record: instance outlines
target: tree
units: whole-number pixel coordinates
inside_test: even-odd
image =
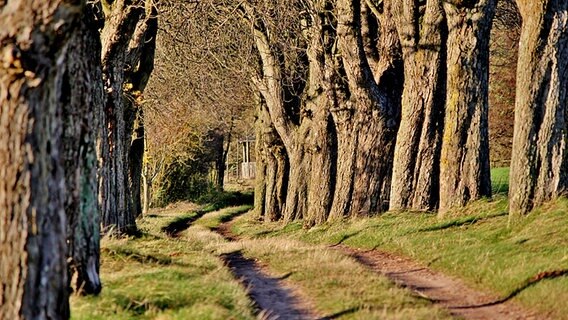
[[[491,196],[488,124],[488,89],[489,67],[489,38],[497,0],[489,0],[467,1],[457,0],[444,2],[443,6],[448,25],[447,62],[446,104],[440,166],[440,210],[442,214],[449,209],[463,206],[469,201]]]
[[[470,201],[491,195],[489,161],[488,116],[489,37],[496,4],[494,0],[464,1],[449,1],[431,0],[425,1],[402,0],[394,2],[395,17],[403,52],[405,79],[401,125],[398,133],[395,155],[392,192],[390,203],[391,209],[434,210],[438,208],[443,212],[453,207],[462,206]]]
[[[100,126],[99,117],[103,111],[104,97],[100,56],[101,47],[98,29],[100,21],[95,13],[98,8],[88,3],[79,21],[78,32],[73,34],[66,52],[65,63],[59,65],[61,75],[62,89],[59,108],[63,111],[63,130],[62,153],[64,164],[66,187],[65,209],[68,227],[68,251],[69,279],[75,292],[83,294],[99,293],[101,289],[99,274],[100,228],[100,210],[98,194],[97,175],[98,166],[96,141]]]
[[[83,2],[67,3],[58,0],[42,1],[11,0],[8,8],[5,2],[0,3],[0,36],[2,63],[0,70],[0,165],[0,211],[2,216],[0,226],[0,319],[65,319],[69,317],[66,253],[65,185],[62,149],[63,121],[61,106],[66,104],[71,84],[64,74],[67,52],[76,40],[77,20],[84,6]]]
[[[553,0],[537,1],[518,0],[517,4],[522,16],[522,26],[517,74],[517,92],[515,110],[515,127],[510,178],[510,214],[514,216],[527,214],[535,206],[559,196],[568,189],[568,161],[566,155],[567,124],[565,120],[568,101],[568,26],[566,19],[568,5],[566,1]]]
[[[132,135],[137,114],[135,99],[140,96],[146,85],[153,67],[155,36],[157,31],[156,10],[151,0],[118,0],[116,1],[102,1],[105,18],[104,28],[101,33],[102,49],[103,80],[106,93],[105,113],[103,119],[103,138],[100,143],[99,160],[102,168],[100,178],[100,188],[102,195],[102,224],[104,229],[119,234],[128,234],[136,231],[135,217],[141,208],[139,191],[140,187],[138,176],[141,174],[140,159],[142,152],[139,141],[135,139],[132,146]],[[130,170],[130,155],[134,156],[133,163],[134,167]],[[139,124],[136,133],[143,131],[143,127]],[[131,184],[139,190],[132,192]],[[134,207],[133,195],[136,199]]]
[[[439,200],[439,181],[441,141],[444,120],[446,73],[446,46],[447,36],[445,15],[440,0],[427,0],[426,2],[397,0],[393,2],[394,17],[399,33],[402,48],[404,64],[404,89],[402,99],[401,124],[398,132],[394,158],[393,179],[390,201],[390,209],[434,210],[438,208]]]

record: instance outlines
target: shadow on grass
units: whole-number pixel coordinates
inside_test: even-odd
[[[164,266],[173,265],[184,267],[190,266],[187,264],[181,263],[174,261],[170,256],[161,255],[143,254],[137,251],[127,248],[118,247],[116,248],[102,248],[100,252],[106,253],[110,258],[126,259],[138,262],[143,264],[150,263]]]
[[[179,237],[180,233],[189,228],[193,222],[200,218],[211,210],[200,210],[192,213],[192,214],[176,218],[167,225],[160,229],[169,236],[174,238]]]

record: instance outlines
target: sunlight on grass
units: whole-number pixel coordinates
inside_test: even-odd
[[[195,212],[181,213],[175,209],[157,212],[139,221],[139,226],[143,233],[143,237],[124,239],[104,239],[102,245],[102,257],[101,274],[104,287],[100,297],[72,297],[72,319],[254,319],[253,307],[244,290],[218,258],[205,248],[210,245],[211,239],[218,239],[214,233],[202,228],[200,237],[193,237],[191,242],[180,239],[167,238],[160,230],[175,219],[191,217]]]
[[[510,170],[509,167],[503,167],[499,168],[492,168],[491,170],[492,190],[493,194],[507,195],[509,188],[509,174]]]
[[[385,250],[410,257],[443,272],[465,279],[470,285],[479,289],[492,291],[504,297],[530,277],[540,272],[568,268],[568,200],[564,199],[545,205],[520,221],[510,223],[506,214],[507,200],[501,197],[494,201],[479,201],[465,208],[459,217],[440,220],[434,214],[400,213],[388,213],[375,217],[325,225],[304,231],[299,224],[283,227],[280,223],[263,224],[248,216],[240,217],[232,228],[234,232],[244,237],[261,238],[281,238],[315,244],[335,244],[340,243],[356,248]],[[568,312],[568,279],[564,277],[551,280],[545,280],[525,290],[515,299],[527,306],[557,319],[563,319]]]

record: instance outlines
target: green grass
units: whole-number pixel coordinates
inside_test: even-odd
[[[509,190],[509,173],[510,171],[508,167],[502,167],[500,168],[495,168],[491,169],[492,190],[493,194],[497,194],[506,195]]]
[[[283,226],[278,223],[261,223],[249,216],[240,217],[232,228],[234,232],[244,237],[257,238],[282,238],[310,244],[334,244],[341,243],[355,248],[384,250],[410,257],[443,272],[463,279],[474,287],[492,292],[502,297],[506,296],[538,272],[568,268],[568,199],[562,199],[542,207],[520,221],[510,222],[506,213],[507,199],[498,196],[492,201],[480,201],[462,209],[457,218],[439,219],[435,214],[389,213],[374,217],[324,225],[304,231],[299,223]],[[540,282],[524,290],[515,299],[526,306],[562,320],[568,312],[568,276]]]
[[[202,231],[201,237],[194,237],[191,242],[181,239],[173,239],[165,236],[160,230],[178,217],[186,218],[196,214],[192,211],[162,210],[139,221],[139,226],[143,233],[143,237],[123,239],[104,239],[102,244],[101,265],[101,275],[104,287],[102,293],[97,297],[83,297],[73,296],[71,300],[72,319],[255,319],[253,307],[244,290],[218,258],[207,248],[215,237],[215,233]]]
[[[409,291],[397,287],[384,277],[371,272],[351,258],[324,246],[312,245],[294,240],[279,238],[253,239],[236,242],[228,242],[212,239],[210,248],[220,255],[237,251],[241,252],[245,258],[253,259],[268,269],[271,276],[278,278],[285,277],[289,286],[299,289],[304,294],[301,298],[321,316],[337,319],[450,319],[448,312],[413,294]],[[251,206],[241,206],[228,208],[207,214],[195,222],[193,227],[184,232],[183,236],[190,241],[206,228],[213,229],[241,214],[250,210]]]

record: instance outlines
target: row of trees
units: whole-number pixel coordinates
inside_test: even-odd
[[[0,40],[1,46],[0,89],[0,168],[0,222],[0,319],[63,319],[69,316],[69,287],[81,294],[98,293],[101,289],[99,273],[100,231],[120,235],[136,230],[134,218],[140,212],[139,185],[143,144],[140,140],[144,131],[138,102],[152,72],[157,25],[156,8],[151,0],[120,0],[91,3],[84,1],[67,2],[58,0],[42,1],[17,0],[0,2]]]
[[[256,214],[270,220],[303,219],[307,226],[334,219],[393,210],[439,211],[441,215],[474,200],[491,196],[488,127],[489,40],[497,4],[495,0],[462,1],[368,0],[301,0],[295,1],[259,1],[234,4],[250,28],[260,60],[260,73],[253,81],[260,94],[258,103],[257,140],[260,178],[256,190]],[[548,1],[517,1],[523,21],[520,44],[514,140],[511,173],[510,213],[514,215],[526,214],[536,205],[562,194],[566,188],[565,131],[564,111],[566,104],[566,2]],[[514,10],[503,10],[501,18],[514,24],[519,22]],[[513,2],[507,2],[505,8],[515,9]]]

